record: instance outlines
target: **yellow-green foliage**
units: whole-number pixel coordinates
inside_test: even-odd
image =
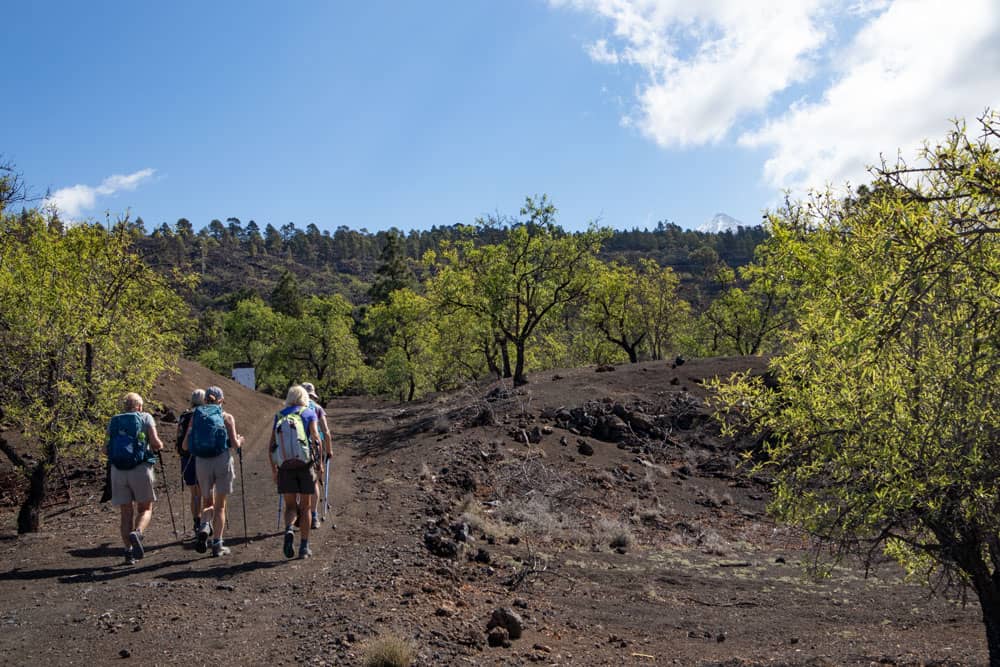
[[[781,517],[846,546],[859,541],[883,545],[912,572],[930,573],[929,559],[974,586],[981,599],[996,595],[994,579],[1000,558],[1000,236],[1000,165],[995,148],[997,115],[984,118],[985,139],[970,141],[961,125],[940,144],[926,151],[922,168],[885,170],[872,186],[844,202],[821,196],[770,217],[772,236],[760,255],[759,275],[795,287],[798,319],[782,341],[783,351],[770,365],[780,387],[774,390],[745,376],[720,387],[722,413],[730,425],[769,431],[766,468],[776,477],[772,509]]]
[[[53,466],[65,451],[95,455],[102,451],[106,419],[120,408],[120,400],[127,391],[148,392],[155,378],[177,358],[188,310],[181,298],[130,249],[131,238],[127,223],[120,223],[110,230],[99,225],[84,223],[65,228],[48,220],[35,210],[16,215],[3,215],[0,219],[0,392],[0,413],[41,450],[33,454]]]
[[[435,306],[442,312],[464,311],[473,315],[481,324],[470,332],[474,337],[467,342],[471,348],[484,348],[483,333],[487,336],[484,352],[496,365],[499,355],[496,345],[507,346],[514,382],[521,382],[528,367],[528,347],[541,324],[554,320],[561,309],[584,293],[592,278],[587,268],[609,232],[592,227],[583,233],[567,234],[555,224],[556,208],[543,196],[540,200],[527,199],[521,213],[526,219],[507,228],[500,220],[481,221],[482,226],[489,231],[503,228],[500,243],[477,245],[471,240],[445,245],[439,253],[428,254],[426,262],[435,275],[427,292],[433,296]]]

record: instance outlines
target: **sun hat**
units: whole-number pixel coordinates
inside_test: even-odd
[[[205,391],[206,399],[212,399],[216,402],[220,402],[224,399],[224,395],[223,391],[220,387],[216,386],[209,386]]]
[[[311,399],[318,401],[319,399],[313,384],[308,382],[304,382],[300,385],[307,391],[307,393]]]

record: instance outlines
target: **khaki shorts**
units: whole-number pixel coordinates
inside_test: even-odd
[[[278,491],[281,494],[291,494],[314,495],[317,478],[314,467],[311,464],[300,468],[279,468],[277,481]]]
[[[152,464],[140,464],[130,470],[120,470],[112,465],[111,472],[112,504],[116,506],[124,505],[133,502],[148,503],[156,500],[154,485],[155,478]]]
[[[202,497],[207,498],[211,497],[213,487],[217,494],[232,495],[234,487],[235,472],[232,454],[230,449],[226,449],[219,455],[209,458],[195,457],[197,477]]]

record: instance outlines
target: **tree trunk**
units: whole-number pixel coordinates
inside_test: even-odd
[[[522,386],[528,383],[524,373],[525,357],[525,341],[515,341],[515,366],[513,376],[513,382],[514,386]]]
[[[37,462],[32,469],[29,478],[28,493],[18,513],[17,524],[19,534],[39,532],[41,525],[41,507],[46,495],[47,473],[48,468],[44,462]]]
[[[506,339],[499,341],[499,345],[501,356],[503,372],[503,377],[506,378],[512,377],[512,375],[509,352]]]
[[[637,354],[637,350],[635,345],[625,345],[625,349],[629,357],[630,363],[635,364],[638,360]]]
[[[990,595],[979,591],[979,599],[982,611],[982,617],[985,626],[989,657],[989,663],[992,667],[996,667],[1000,666],[1000,604]]]

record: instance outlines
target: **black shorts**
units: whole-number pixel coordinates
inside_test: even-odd
[[[279,468],[277,484],[279,493],[284,494],[296,494],[311,495],[315,494],[315,486],[317,479],[315,468],[311,465],[298,468]]]

